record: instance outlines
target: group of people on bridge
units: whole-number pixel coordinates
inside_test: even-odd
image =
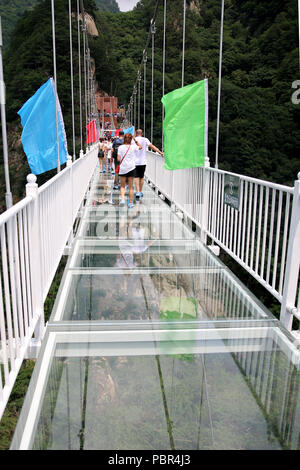
[[[143,191],[144,177],[147,161],[147,149],[150,148],[156,152],[163,156],[163,152],[153,145],[143,134],[142,129],[137,129],[135,136],[129,133],[126,134],[122,131],[119,132],[119,136],[114,139],[108,137],[107,139],[101,138],[98,144],[98,155],[100,167],[100,173],[109,172],[114,175],[114,185],[113,189],[120,190],[120,206],[125,206],[125,196],[126,184],[128,185],[129,195],[128,204],[128,208],[134,208],[134,184],[135,186],[135,200],[140,200],[143,196]]]

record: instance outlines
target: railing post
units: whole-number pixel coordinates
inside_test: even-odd
[[[205,169],[210,167],[210,161],[208,157],[205,158],[205,159],[203,171],[202,192],[202,199],[201,204],[202,202],[201,215],[201,239],[202,243],[207,244],[207,238],[208,218],[209,196],[209,181],[210,183],[209,176],[209,171]]]
[[[299,275],[300,255],[300,172],[298,172],[298,181],[295,181],[293,201],[288,248],[284,284],[280,318],[280,320],[287,329],[291,331],[292,330],[293,316],[294,310],[296,314],[295,302],[296,298]]]
[[[175,212],[176,210],[176,204],[174,202],[174,195],[175,191],[174,182],[174,171],[176,170],[172,170],[172,174],[171,191],[171,210]]]
[[[32,303],[33,311],[33,315],[39,317],[34,331],[35,342],[41,341],[44,331],[45,326],[44,315],[42,279],[42,266],[41,247],[40,224],[39,210],[38,189],[36,182],[37,179],[35,175],[29,174],[27,177],[26,192],[26,196],[30,196],[33,198],[33,202],[29,209],[29,258],[31,282]]]
[[[73,178],[72,157],[68,154],[67,161],[67,168],[69,168],[69,179],[70,189],[71,189],[69,193],[70,197],[70,203],[69,201],[70,207],[70,212],[69,210],[70,218],[70,225],[71,229],[70,234],[68,241],[68,245],[71,245],[73,241],[73,228],[74,210],[73,191],[74,191],[73,184]]]

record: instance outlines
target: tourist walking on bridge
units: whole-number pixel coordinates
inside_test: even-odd
[[[124,144],[118,148],[118,160],[120,163],[119,173],[121,182],[120,195],[121,196],[120,205],[123,206],[125,205],[125,191],[126,179],[128,179],[129,196],[128,209],[134,207],[133,200],[133,181],[135,174],[135,167],[136,151],[142,149],[142,147],[132,135],[133,134],[127,133],[124,138]]]
[[[104,139],[102,138],[101,137],[98,146],[98,154],[100,169],[100,173],[104,173],[104,156],[105,158],[104,149]]]
[[[124,136],[124,132],[120,130],[119,135],[114,141],[112,145],[112,156],[114,160],[114,165],[115,169],[117,168],[118,164],[118,159],[117,161],[118,153],[118,148],[123,144]],[[114,183],[114,188],[112,188],[116,190],[119,189],[119,176],[116,172],[115,174]]]
[[[136,151],[136,166],[135,175],[136,199],[138,200],[144,196],[142,192],[144,181],[144,175],[146,167],[146,152],[149,147],[156,152],[163,156],[163,152],[162,152],[156,147],[145,137],[143,137],[143,130],[139,128],[136,132],[136,142],[140,143],[141,149]]]
[[[107,147],[107,159],[108,171],[110,171],[111,173],[113,166],[112,149],[112,138],[110,137],[108,138]]]

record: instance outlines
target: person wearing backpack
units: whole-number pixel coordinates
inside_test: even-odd
[[[114,141],[112,145],[112,157],[114,160],[114,165],[115,169],[117,168],[118,164],[118,159],[117,161],[118,153],[118,148],[123,144],[124,136],[124,132],[120,130],[119,135]],[[119,174],[115,173],[114,184],[113,190],[114,189],[119,189]]]
[[[124,144],[119,146],[118,151],[119,173],[121,182],[120,195],[121,199],[120,202],[120,206],[125,206],[125,190],[126,180],[128,180],[129,196],[128,207],[129,209],[134,207],[133,200],[134,189],[133,188],[133,180],[135,176],[135,167],[136,151],[141,150],[142,146],[136,141],[132,134],[129,133],[124,136]]]
[[[100,173],[104,173],[104,144],[103,146],[104,139],[102,138],[101,137],[98,146],[98,156],[100,168]]]
[[[142,149],[136,152],[136,167],[135,176],[136,196],[136,200],[140,200],[143,196],[143,192],[142,192],[144,181],[144,175],[146,167],[146,152],[149,146],[153,151],[158,153],[163,156],[164,154],[147,139],[148,138],[143,137],[143,132],[141,128],[136,131],[136,142],[141,145]]]

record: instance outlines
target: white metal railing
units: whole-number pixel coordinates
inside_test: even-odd
[[[42,267],[42,274],[41,272],[42,283],[43,301],[45,300],[53,279],[60,260],[72,229],[74,221],[98,161],[97,156],[97,148],[89,152],[86,156],[77,160],[72,164],[70,159],[66,168],[37,190],[39,211],[39,220],[41,247]]]
[[[26,192],[26,197],[7,211],[0,215],[0,243],[1,247],[0,270],[0,419],[4,410],[20,367],[30,345],[33,335],[36,342],[41,340],[44,329],[44,323],[43,304],[50,287],[67,242],[72,234],[73,225],[80,205],[87,190],[98,161],[97,156],[97,148],[93,147],[87,153],[72,164],[70,157],[66,168],[38,189],[35,175],[29,175],[27,179]]]
[[[164,158],[149,151],[147,161],[146,176],[151,183],[200,228],[204,243],[207,236],[242,266],[282,304],[281,320],[288,329],[292,329],[293,315],[300,320],[300,293],[299,272],[300,250],[300,180],[295,182],[295,187],[289,187],[249,177],[211,168],[207,164],[203,167],[189,169],[170,171],[164,169]],[[238,210],[224,203],[225,178],[231,176],[237,178],[239,183]]]

